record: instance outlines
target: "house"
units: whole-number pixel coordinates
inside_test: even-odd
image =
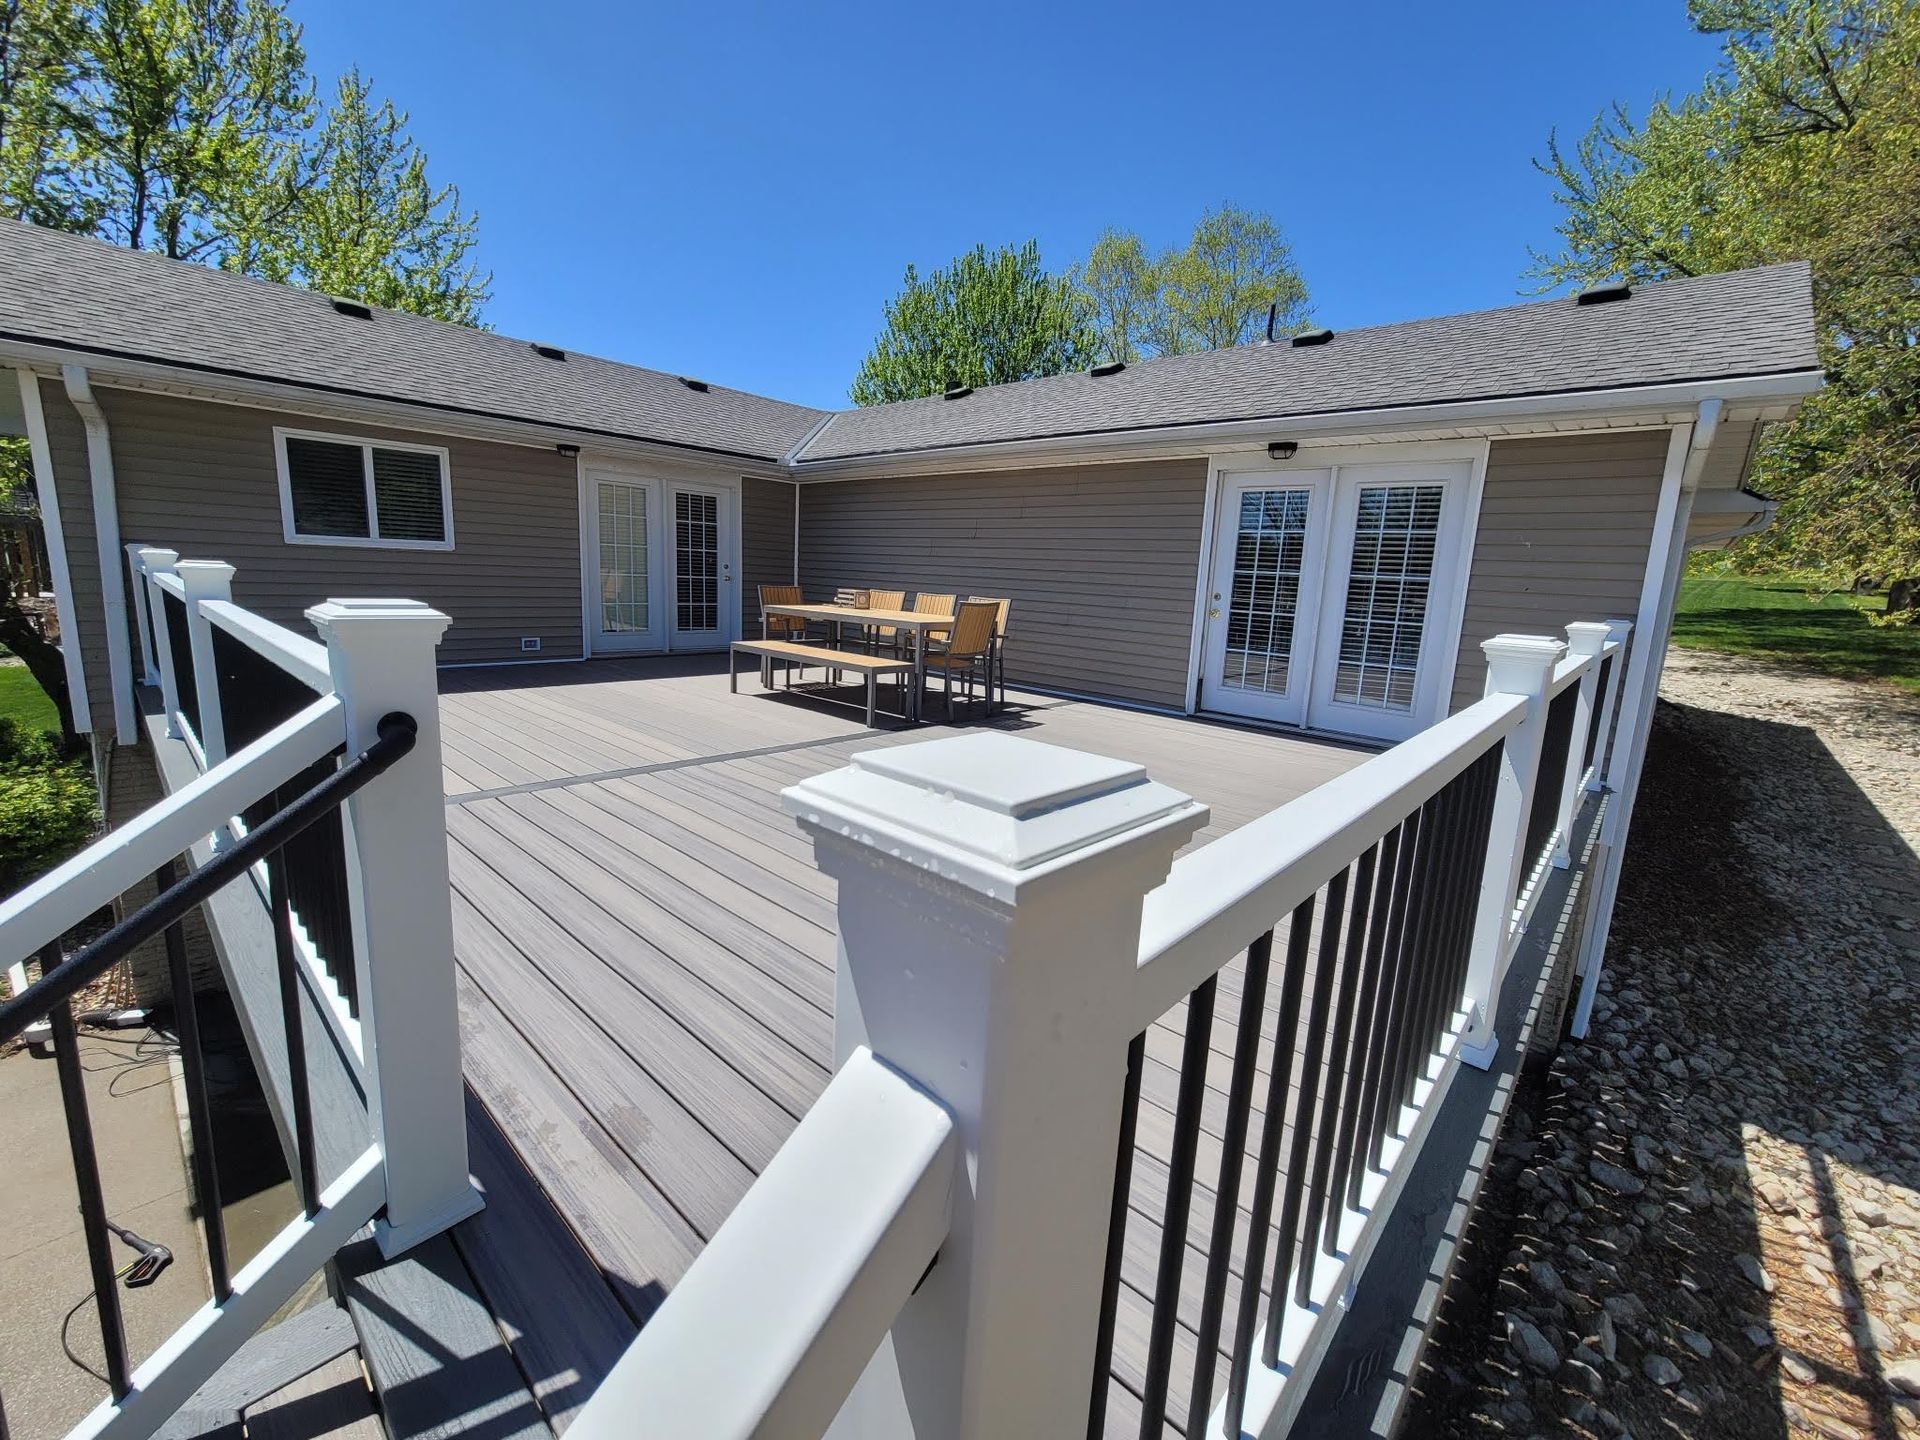
[[[185,850],[205,882],[178,909],[245,1015],[310,1206],[283,1273],[336,1264],[390,1433],[602,1433],[656,1400],[683,1433],[818,1432],[841,1410],[889,1433],[964,1433],[1221,1423],[1284,1434],[1341,1334],[1333,1294],[1393,1295],[1407,1268],[1366,1264],[1412,1187],[1452,1199],[1452,1141],[1477,1135],[1537,997],[1579,983],[1576,1033],[1595,984],[1683,557],[1765,523],[1771,505],[1743,486],[1758,437],[1820,384],[1806,266],[1737,271],[831,413],[7,223],[0,225],[0,427],[30,437],[72,686],[120,836],[0,907],[10,965]],[[758,632],[757,586],[796,582],[813,595],[854,584],[1011,597],[1008,679],[1027,696],[1019,735],[872,736],[787,701],[728,704],[701,655]],[[190,1367],[126,1381],[86,1433],[151,1433],[264,1317],[216,1294]],[[304,1057],[277,1038],[276,914],[298,920]],[[257,854],[268,817],[317,784],[311,849]],[[380,1255],[340,1246],[376,1218]],[[312,1068],[303,1112],[286,1076]]]

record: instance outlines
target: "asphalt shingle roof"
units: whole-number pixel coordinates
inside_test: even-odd
[[[770,460],[781,458],[827,413],[713,385],[706,394],[690,390],[672,375],[569,352],[564,362],[541,357],[523,340],[378,308],[368,320],[338,314],[325,296],[13,222],[0,220],[0,335],[269,380]]]
[[[934,397],[838,413],[798,454],[800,461],[829,460],[1000,441],[1313,414],[1798,371],[1817,367],[1809,266],[1799,262],[1640,286],[1624,301],[1582,307],[1567,297],[1454,316],[1348,331],[1317,347],[1253,346],[1150,360],[1103,379],[1079,373],[980,389],[960,400]]]
[[[1580,307],[1567,297],[1454,316],[1348,331],[1317,347],[1255,346],[1146,361],[1101,379],[1081,373],[985,388],[952,402],[938,397],[839,412],[822,411],[715,386],[701,394],[668,374],[569,352],[564,362],[540,356],[527,341],[381,309],[368,320],[341,315],[323,295],[0,220],[0,336],[226,374],[768,460],[828,461],[1006,441],[1249,420],[1803,371],[1817,367],[1809,269],[1803,262],[1639,286],[1626,301]]]

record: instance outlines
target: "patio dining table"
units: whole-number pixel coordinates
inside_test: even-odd
[[[867,608],[828,603],[768,604],[763,607],[763,631],[766,616],[780,616],[825,622],[835,626],[836,637],[845,625],[892,627],[913,636],[914,676],[909,699],[909,720],[916,723],[921,717],[925,675],[926,639],[929,632],[952,631],[955,616],[891,609]]]

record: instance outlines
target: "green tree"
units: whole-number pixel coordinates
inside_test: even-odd
[[[1130,364],[1139,358],[1160,302],[1161,278],[1158,263],[1148,255],[1138,235],[1109,228],[1096,241],[1086,261],[1072,276],[1085,297],[1106,359]]]
[[[298,28],[285,14],[281,0],[95,0],[87,33],[88,59],[69,105],[84,199],[96,212],[95,230],[106,239],[182,259],[217,260],[231,253],[237,227],[276,223],[292,213],[311,179],[307,138],[315,117],[314,95]]]
[[[73,174],[77,155],[66,101],[86,68],[85,22],[76,0],[0,0],[0,211],[57,230],[91,231],[97,218]]]
[[[1278,223],[1269,215],[1226,205],[1202,215],[1186,245],[1151,256],[1135,233],[1111,230],[1104,233],[1074,277],[1098,326],[1103,354],[1126,363],[1143,355],[1179,354],[1241,345],[1265,335],[1269,307],[1277,307],[1275,333],[1294,333],[1304,328],[1310,315],[1309,293]]]
[[[457,187],[434,187],[427,177],[427,159],[407,131],[408,116],[387,100],[374,104],[370,86],[355,69],[344,75],[313,150],[313,178],[290,213],[245,226],[225,262],[233,268],[378,305],[477,326],[492,281],[468,259],[477,241],[477,215],[460,211]]]
[[[1049,274],[1042,266],[1036,241],[1017,247],[1007,246],[991,252],[982,244],[924,278],[909,264],[901,291],[885,308],[885,327],[849,389],[855,404],[869,405],[936,394],[953,385],[984,386],[1056,374],[1088,365],[1098,353],[1098,339],[1084,302],[1069,279]]]
[[[1722,63],[1694,95],[1654,105],[1641,123],[1620,107],[1601,119],[1568,153],[1552,141],[1541,167],[1554,183],[1563,211],[1558,252],[1535,257],[1535,272],[1548,286],[1614,277],[1655,280],[1799,258],[1813,262],[1820,355],[1830,382],[1790,423],[1772,428],[1756,458],[1756,482],[1783,501],[1775,527],[1743,544],[1751,564],[1814,574],[1825,586],[1846,587],[1863,575],[1890,581],[1889,611],[1898,619],[1914,605],[1920,568],[1920,233],[1920,7],[1911,0],[1691,0],[1695,26],[1722,39]]]

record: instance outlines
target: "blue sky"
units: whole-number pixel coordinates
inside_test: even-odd
[[[1554,215],[1547,184],[1530,166],[1553,126],[1572,136],[1616,96],[1641,109],[1658,92],[1690,90],[1713,64],[1714,44],[1688,30],[1682,0],[1519,0],[1503,3],[1016,4],[673,5],[511,0],[292,0],[321,83],[354,62],[410,114],[437,179],[455,181],[482,221],[482,260],[496,272],[490,323],[506,332],[815,405],[838,406],[908,262],[935,266],[974,244],[1038,239],[1046,263],[1064,269],[1110,224],[1135,229],[1153,246],[1180,241],[1203,210],[1224,201],[1273,213],[1291,238],[1321,323],[1340,328],[1508,303],[1523,289],[1528,246],[1549,246]]]

